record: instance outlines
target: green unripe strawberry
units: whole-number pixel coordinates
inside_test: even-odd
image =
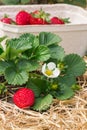
[[[81,88],[81,86],[77,84],[73,84],[75,85],[72,85],[72,88],[74,91],[82,89]]]
[[[57,90],[58,89],[58,85],[57,84],[53,84],[51,87],[52,90]]]

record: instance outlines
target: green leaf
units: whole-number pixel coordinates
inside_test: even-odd
[[[33,108],[33,110],[39,111],[43,111],[47,110],[50,106],[51,102],[52,104],[53,99],[52,95],[48,94],[48,95],[42,98],[40,98],[36,99],[35,104],[32,108]]]
[[[50,57],[50,52],[48,48],[46,46],[43,45],[39,46],[36,50],[34,56],[35,54],[35,59],[39,61],[45,61],[49,59]]]
[[[32,44],[34,41],[35,36],[31,34],[25,34],[21,35],[19,38],[15,38],[7,41],[6,46],[7,44],[6,49],[6,59],[12,59],[19,56],[20,54],[20,53],[24,52],[24,51],[32,48]]]
[[[0,46],[0,55],[4,52],[2,48]]]
[[[61,40],[61,38],[57,35],[50,32],[41,32],[39,35],[39,43],[43,45],[49,46],[54,44],[58,44]]]
[[[36,37],[36,36],[30,33],[25,33],[21,35],[20,35],[19,39],[24,42],[26,41],[26,42],[30,44],[31,43],[33,43]]]
[[[7,67],[8,68],[9,67],[9,63],[5,61],[0,61],[0,74],[4,74],[4,73]]]
[[[34,36],[31,34],[24,34],[22,35],[18,38],[14,38],[10,40],[8,40],[7,45],[7,46],[11,46],[10,47],[15,49],[16,50],[20,52],[22,52],[31,48],[32,48],[32,43],[34,39],[33,40]]]
[[[74,92],[73,92],[72,88],[68,87],[65,85],[61,86],[62,88],[62,89],[60,93],[57,94],[59,95],[56,95],[56,98],[62,100],[70,99],[70,98],[74,96]]]
[[[25,84],[28,80],[28,73],[25,71],[20,71],[15,67],[10,67],[6,69],[5,74],[5,79],[7,80],[8,84],[16,85],[20,85]]]
[[[28,50],[26,50],[23,54],[22,52],[23,56],[25,56],[28,60],[30,57],[34,57],[35,52],[37,48],[39,45],[39,40],[38,36],[37,36],[33,38],[32,44],[32,48]]]
[[[20,54],[20,51],[9,46],[8,46],[5,52],[4,54],[3,52],[4,56],[3,58],[8,60],[12,60],[17,57],[18,57],[18,54]],[[3,55],[2,54],[2,56],[3,56]]]
[[[33,90],[35,94],[35,97],[39,97],[42,91],[41,92],[41,87],[37,86],[33,81],[33,79],[29,79],[28,84],[27,82],[27,87]]]
[[[20,70],[24,70],[28,72],[34,71],[38,69],[39,67],[39,63],[35,61],[32,60],[20,59],[17,64],[17,66]]]
[[[62,84],[64,84],[69,87],[70,87],[74,84],[76,83],[76,77],[75,77],[72,75],[63,75],[65,76],[60,76],[59,78],[59,82]]]
[[[0,55],[0,60],[3,60],[1,59],[6,60],[6,52],[2,50],[3,51]]]
[[[45,80],[46,79],[41,79],[41,74],[40,77],[36,78],[33,78],[32,81],[34,84],[40,88],[42,93],[45,94],[46,94],[46,90],[47,90],[49,85],[49,81]]]
[[[32,47],[34,49],[39,46],[39,40],[38,36],[36,36],[33,38]]]
[[[77,76],[75,77],[82,75],[86,70],[86,65],[83,59],[83,57],[82,59],[79,55],[75,54],[70,54],[66,56],[64,60],[65,63],[68,67],[65,73],[67,74],[65,75],[73,75],[74,77]]]
[[[13,5],[18,4],[20,0],[1,0],[2,2],[3,3],[7,5]]]
[[[23,4],[27,4],[31,1],[29,0],[21,0],[21,3]]]
[[[56,59],[60,61],[63,60],[63,59],[65,55],[64,49],[60,46],[56,45],[53,45],[49,47],[51,55],[52,60],[53,59]]]
[[[65,3],[72,4],[84,7],[86,7],[86,0],[64,0]],[[58,1],[60,0],[56,0]]]

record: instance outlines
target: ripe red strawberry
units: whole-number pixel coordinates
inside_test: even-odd
[[[16,23],[19,25],[28,25],[30,22],[30,16],[31,16],[28,12],[24,11],[21,11],[17,13],[16,18]]]
[[[51,20],[51,24],[64,24],[64,21],[61,19],[57,17],[52,17]]]
[[[11,24],[15,24],[15,23],[12,19],[8,17],[5,17],[0,20],[0,21],[4,23]]]
[[[41,9],[39,10],[35,10],[35,11],[31,13],[30,22],[30,24],[49,24],[50,20],[49,19],[49,14],[44,11]]]
[[[30,19],[30,24],[33,25],[41,25],[48,24],[46,21],[41,18],[36,18],[31,16]]]
[[[27,88],[22,88],[20,89],[15,93],[13,97],[13,101],[15,104],[16,105],[20,108],[25,108],[33,106],[35,101],[35,97],[34,93],[31,89]]]

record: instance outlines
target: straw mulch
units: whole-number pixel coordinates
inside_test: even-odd
[[[87,130],[87,78],[85,77],[80,77],[78,78],[78,82],[82,87],[82,89],[78,92],[76,94],[72,99],[66,100],[64,101],[54,100],[53,103],[48,111],[46,112],[41,113],[30,110],[29,109],[27,110],[20,109],[13,104],[9,102],[6,101],[6,99],[0,101],[0,130]]]

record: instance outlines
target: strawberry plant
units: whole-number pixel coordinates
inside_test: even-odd
[[[0,44],[0,76],[3,77],[3,81],[0,83],[4,84],[0,87],[4,87],[3,89],[1,88],[0,91],[4,89],[9,91],[9,85],[12,90],[11,86],[15,86],[13,88],[17,89],[17,91],[21,87],[23,87],[28,88],[34,92],[35,97],[35,101],[31,109],[38,111],[43,111],[48,109],[53,100],[53,98],[55,98],[59,100],[63,100],[71,98],[80,87],[77,87],[77,85],[76,78],[84,73],[86,69],[86,66],[84,61],[83,58],[76,54],[65,54],[64,49],[60,46],[61,38],[57,35],[50,32],[41,32],[37,35],[31,34],[29,33],[23,34],[18,38],[7,39],[6,42],[5,47],[1,44]],[[0,41],[2,44],[2,41],[7,37],[2,37],[1,39],[0,37]],[[19,104],[20,97],[17,96],[17,104]],[[24,97],[25,90],[23,90],[23,95]],[[0,92],[1,94],[4,92]],[[22,104],[21,101],[20,104]]]

